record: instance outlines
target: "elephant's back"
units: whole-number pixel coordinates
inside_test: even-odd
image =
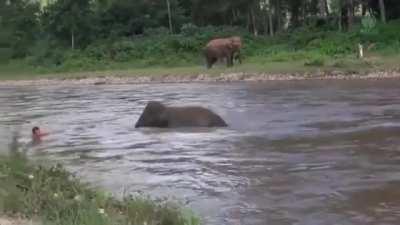
[[[206,46],[207,48],[221,46],[231,43],[230,42],[228,39],[220,38],[218,39],[214,39],[208,42]]]
[[[170,117],[170,122],[173,127],[176,124],[187,126],[202,126],[206,127],[221,126],[227,126],[226,122],[218,115],[212,111],[206,108],[193,106],[194,107],[171,107],[168,109]]]

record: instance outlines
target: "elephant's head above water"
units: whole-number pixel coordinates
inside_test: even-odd
[[[196,106],[182,107],[169,107],[159,102],[152,101],[147,104],[140,117],[135,125],[136,128],[141,127],[157,127],[161,128],[180,127],[226,127],[227,125],[225,121],[219,116],[210,110],[205,108]]]

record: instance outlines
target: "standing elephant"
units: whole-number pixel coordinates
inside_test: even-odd
[[[233,37],[226,38],[214,39],[209,42],[204,49],[204,52],[207,64],[207,68],[211,68],[215,62],[219,59],[226,59],[227,65],[229,67],[233,66],[233,60],[236,59],[241,63],[240,49],[242,48],[242,41],[240,37],[236,36],[231,36]]]
[[[226,127],[227,125],[225,121],[219,116],[210,110],[205,108],[196,106],[180,107],[170,107],[166,106],[159,102],[155,101],[150,101],[147,105],[143,111],[143,112],[135,125],[136,128],[141,127],[157,127],[161,128],[182,127]]]

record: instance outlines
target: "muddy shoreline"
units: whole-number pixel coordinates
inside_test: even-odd
[[[167,83],[213,83],[218,82],[222,83],[237,82],[256,82],[279,81],[306,80],[354,80],[358,79],[362,80],[371,79],[387,79],[400,78],[400,70],[393,70],[391,71],[381,71],[364,73],[336,71],[315,73],[284,73],[280,74],[258,73],[246,73],[242,72],[234,73],[222,73],[218,75],[203,74],[189,75],[162,75],[150,76],[152,75],[139,76],[126,74],[122,75],[113,75],[111,72],[110,75],[103,75],[99,76],[95,75],[68,76],[62,75],[60,77],[31,79],[13,80],[4,80],[0,81],[0,86],[39,85],[98,85],[131,84]]]
[[[39,223],[35,221],[23,219],[21,218],[14,218],[1,216],[0,219],[0,225],[38,225]]]

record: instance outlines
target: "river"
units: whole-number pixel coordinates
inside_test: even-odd
[[[60,162],[79,176],[95,185],[118,194],[140,191],[154,196],[171,197],[184,203],[203,218],[204,224],[219,225],[302,225],[399,224],[400,217],[400,80],[360,81],[294,81],[255,83],[205,84],[169,84],[77,86],[0,86],[0,142],[4,147],[9,143],[14,132],[18,132],[20,143],[29,143],[32,126],[39,126],[52,133],[42,143],[29,149],[30,157],[50,162]],[[135,129],[134,125],[145,105],[149,100],[158,100],[170,105],[200,105],[210,108],[222,116],[229,124],[229,128],[173,129]]]

